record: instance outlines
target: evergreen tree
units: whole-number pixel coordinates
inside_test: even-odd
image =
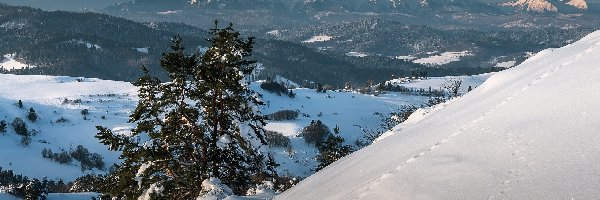
[[[23,136],[29,136],[29,132],[25,123],[22,118],[16,117],[11,124],[16,134]]]
[[[35,122],[37,120],[38,116],[36,112],[33,108],[30,108],[27,117],[30,121]]]
[[[1,120],[0,123],[0,133],[5,133],[6,131],[7,126],[7,122],[5,120]]]
[[[114,134],[109,129],[100,127],[97,137],[112,150],[122,151],[123,163],[105,178],[104,182],[109,183],[99,189],[105,194],[126,199],[134,199],[150,190],[151,197],[170,199],[192,199],[198,197],[202,189],[202,181],[211,178],[218,178],[233,189],[238,194],[243,194],[253,183],[252,178],[272,174],[274,162],[265,154],[266,144],[263,127],[265,118],[259,114],[256,105],[262,104],[256,93],[249,89],[244,77],[253,71],[254,62],[244,59],[251,55],[253,39],[240,39],[239,33],[230,27],[212,29],[213,38],[209,40],[213,45],[202,55],[196,54],[186,55],[180,36],[173,39],[172,52],[164,53],[160,63],[169,77],[169,82],[161,83],[158,78],[151,76],[147,69],[143,67],[144,75],[134,84],[140,88],[138,95],[140,99],[137,108],[130,117],[130,122],[137,123],[130,136]],[[146,141],[141,138],[151,138]]]
[[[311,121],[310,125],[304,128],[303,129],[301,134],[304,139],[306,143],[313,144],[317,146],[323,142],[331,133],[330,129],[324,124],[319,120],[315,121]]]
[[[25,194],[24,199],[27,200],[38,200],[39,197],[42,191],[42,185],[39,180],[35,179],[34,179],[26,185],[25,190]]]
[[[319,161],[319,164],[315,170],[318,171],[324,168],[334,162],[345,156],[350,154],[355,151],[353,147],[349,145],[344,145],[345,140],[339,135],[340,131],[339,127],[334,128],[334,134],[328,135],[326,139],[321,143],[317,146],[320,153],[317,157],[317,161]]]

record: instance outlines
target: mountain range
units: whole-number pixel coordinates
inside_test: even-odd
[[[491,71],[500,62],[519,62],[525,59],[528,52],[535,52],[547,48],[558,47],[580,38],[593,30],[581,27],[564,29],[548,28],[527,30],[493,31],[461,30],[442,30],[420,25],[412,25],[385,19],[365,19],[357,21],[334,24],[299,25],[291,27],[251,29],[243,34],[257,37],[253,58],[264,64],[261,77],[283,76],[298,83],[311,82],[342,86],[347,82],[363,84],[370,80],[378,82],[389,80],[392,75],[409,75],[415,71],[426,72],[431,76],[475,74]],[[191,54],[199,47],[206,46],[207,30],[180,23],[150,22],[136,22],[99,13],[50,12],[24,7],[0,5],[0,52],[5,58],[3,62],[14,60],[33,67],[13,70],[9,73],[80,76],[127,81],[132,81],[140,76],[139,66],[145,65],[160,76],[158,61],[162,53],[169,50],[169,41],[176,34],[182,34]],[[305,42],[311,38],[324,35],[331,37],[328,41]],[[465,55],[459,58],[453,57],[457,52]]]

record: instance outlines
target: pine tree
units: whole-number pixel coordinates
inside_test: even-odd
[[[320,153],[317,157],[319,164],[315,170],[318,171],[324,168],[334,162],[345,156],[350,154],[355,151],[353,147],[349,145],[344,145],[345,140],[340,135],[340,130],[337,125],[334,129],[334,134],[327,135],[327,139],[321,143],[317,146]]]
[[[1,120],[0,123],[0,133],[5,133],[6,131],[7,126],[7,122],[5,120]]]
[[[27,117],[31,122],[35,122],[38,118],[38,116],[36,112],[33,108],[30,108]]]
[[[243,194],[253,183],[252,178],[274,173],[272,159],[264,153],[267,146],[264,134],[265,117],[259,114],[256,105],[262,104],[257,94],[249,89],[244,77],[252,72],[254,62],[245,59],[252,52],[253,39],[240,39],[239,33],[230,26],[226,28],[216,28],[211,30],[213,37],[210,41],[213,45],[203,55],[195,54],[187,55],[180,36],[173,37],[172,52],[162,54],[161,67],[167,72],[168,82],[162,83],[158,78],[151,76],[147,69],[143,67],[144,75],[134,84],[139,87],[139,105],[130,117],[130,122],[137,124],[130,136],[114,134],[108,128],[98,127],[99,132],[97,137],[112,150],[122,151],[123,162],[103,181],[111,185],[100,188],[102,192],[113,197],[128,199],[134,199],[147,192],[153,193],[152,197],[170,199],[192,199],[198,197],[202,189],[202,181],[211,178],[218,178],[233,189],[238,194]]]

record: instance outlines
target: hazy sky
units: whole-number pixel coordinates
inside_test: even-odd
[[[91,9],[97,9],[95,10],[101,9],[118,2],[126,2],[131,0],[0,0],[1,3],[5,3],[11,5],[24,5],[42,9],[47,10],[71,10],[69,11],[77,10],[86,9],[84,8]]]

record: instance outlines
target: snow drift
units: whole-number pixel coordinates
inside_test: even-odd
[[[575,43],[562,48],[545,50],[516,67],[495,74],[480,87],[416,123],[379,142],[338,161],[278,197],[278,199],[596,199],[600,198],[600,101],[600,67],[598,63],[600,52],[600,30]]]

